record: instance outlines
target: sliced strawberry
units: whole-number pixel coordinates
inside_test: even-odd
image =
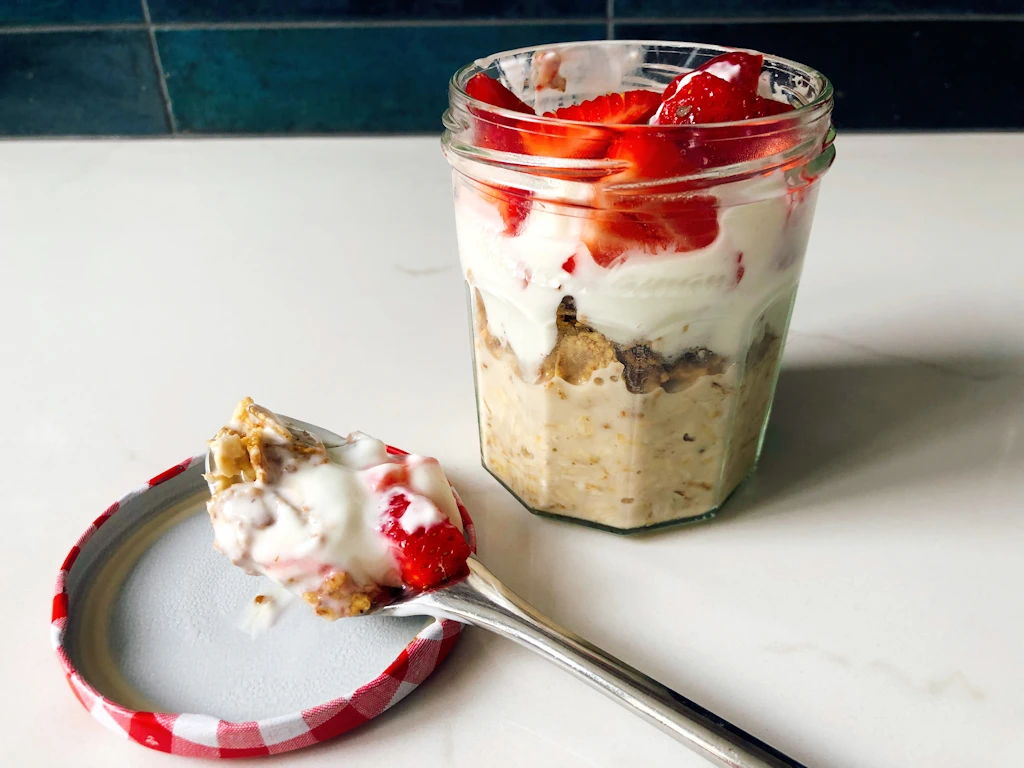
[[[566,123],[562,124],[537,124],[521,125],[519,139],[524,152],[533,156],[573,159],[587,159],[601,157],[607,148],[608,140],[605,132],[600,129]]]
[[[755,106],[758,114],[755,116],[762,117],[767,117],[785,113],[793,110],[795,108],[788,103],[757,96],[755,100]]]
[[[497,206],[505,224],[504,235],[515,236],[519,234],[529,214],[531,206],[529,197],[505,188],[497,188]]]
[[[616,265],[627,250],[636,250],[648,254],[665,252],[684,253],[706,247],[717,238],[719,231],[716,199],[710,196],[696,195],[680,195],[675,198],[659,199],[637,195],[633,198],[620,199],[614,208],[596,213],[583,238],[594,261],[605,268]]]
[[[673,95],[664,102],[657,115],[657,122],[664,125],[717,123],[743,120],[758,116],[757,94],[705,72],[699,72],[680,85]]]
[[[518,121],[472,109],[471,112],[478,117],[475,123],[475,142],[482,148],[518,153],[523,153],[522,135]],[[479,72],[467,82],[466,91],[471,97],[497,107],[532,115],[534,110],[497,80]],[[505,225],[504,233],[511,236],[518,234],[530,210],[529,196],[504,187],[488,187],[488,198],[497,206]]]
[[[467,83],[465,89],[467,94],[473,98],[491,105],[523,113],[534,114],[534,110],[497,80],[481,72],[473,76]]]
[[[594,99],[546,113],[544,117],[570,121],[596,123],[611,125],[646,124],[661,103],[661,96],[653,91],[634,90],[623,93],[605,94]],[[521,137],[525,152],[536,156],[584,159],[600,157],[605,153],[609,139],[607,132],[600,129],[568,124],[525,126]]]
[[[504,224],[503,233],[509,236],[515,236],[519,234],[529,214],[531,207],[530,194],[507,187],[496,185],[481,185],[479,189],[482,197],[495,206],[500,214]]]
[[[563,107],[553,112],[548,112],[543,116],[567,120],[615,125],[636,124],[646,124],[662,101],[661,95],[653,91],[641,90],[632,90],[622,93],[611,93],[574,105]]]
[[[466,572],[466,562],[470,555],[470,549],[462,533],[438,510],[443,522],[408,532],[402,526],[400,520],[410,506],[412,492],[398,491],[390,495],[381,530],[394,544],[403,582],[406,586],[418,589],[429,589]],[[431,504],[425,497],[416,497],[417,504]]]
[[[523,151],[518,120],[489,112],[479,108],[470,107],[470,111],[473,116],[474,141],[479,147],[501,151],[519,153]],[[533,115],[533,110],[498,81],[481,72],[469,79],[466,88],[467,93],[473,98],[491,105],[521,113]]]
[[[763,55],[739,51],[732,51],[714,58],[692,71],[679,75],[667,86],[662,95],[662,101],[666,101],[675,95],[681,87],[689,82],[692,78],[701,73],[710,74],[732,84],[749,93],[756,93],[760,74],[763,64]]]
[[[694,169],[685,152],[676,142],[665,136],[657,135],[633,135],[627,131],[613,139],[607,153],[609,159],[624,161],[627,165],[622,172],[613,177],[616,182],[623,183],[633,181],[648,181],[665,178],[670,178],[692,172]]]
[[[698,70],[710,74],[735,85],[742,90],[753,93],[757,91],[758,83],[763,64],[763,55],[742,51],[731,51],[714,58],[702,65]]]
[[[657,192],[631,191],[629,185],[636,182],[656,182],[686,175],[695,169],[687,149],[666,136],[656,134],[636,135],[626,132],[613,140],[607,157],[625,162],[625,168],[609,180],[618,187],[602,192],[597,201],[599,209],[590,220],[583,237],[595,263],[608,268],[619,262],[626,251],[632,249],[651,254],[662,252],[685,252],[704,247],[714,241],[718,234],[716,202],[714,197],[679,194],[671,196],[670,191],[684,186],[673,184],[663,185]]]

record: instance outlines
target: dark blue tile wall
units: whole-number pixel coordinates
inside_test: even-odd
[[[161,92],[148,37],[144,31],[96,31],[92,32],[14,34],[0,36],[0,135],[150,135],[168,132]]]
[[[917,16],[921,17],[1020,14],[1024,13],[1024,3],[1020,0],[881,0],[753,0],[615,0],[616,17],[624,19],[658,17],[683,19],[712,17],[716,19],[775,17],[845,18],[871,16],[883,20],[888,16]]]
[[[902,128],[907,129],[1024,127],[1024,90],[1017,75],[1006,78],[999,73],[1021,71],[1023,60],[1020,52],[1024,23],[907,21],[878,24],[873,22],[704,24],[616,25],[616,36],[623,39],[648,39],[661,34],[668,39],[709,40],[725,45],[769,51],[777,55],[811,64],[830,78],[835,88],[834,120],[838,129]],[[971,58],[984,51],[984,65],[980,68],[971,64]]]
[[[293,20],[356,20],[377,19],[400,20],[468,19],[525,19],[604,18],[606,11],[606,0],[289,0],[148,0],[153,22],[197,22]]]
[[[441,116],[447,101],[447,84],[453,72],[468,61],[495,51],[568,39],[604,38],[605,25],[517,25],[513,26],[328,28],[316,29],[198,30],[157,32],[157,38],[178,129],[183,132],[217,133],[310,132],[439,132]]]
[[[142,22],[143,18],[141,3],[137,0],[0,0],[0,25],[73,24],[96,23]]]
[[[453,0],[0,0],[0,136],[417,132],[439,132],[449,76],[462,64],[493,51],[534,44],[603,37],[696,40],[761,49],[803,61],[824,71],[836,85],[836,122],[841,129],[1024,129],[1024,98],[1019,81],[1024,23],[1024,0]],[[984,78],[970,63],[983,54]]]

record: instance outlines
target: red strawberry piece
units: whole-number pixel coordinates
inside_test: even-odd
[[[466,562],[470,555],[470,549],[461,531],[445,518],[442,522],[426,528],[419,528],[409,534],[401,525],[400,519],[409,507],[411,492],[400,491],[390,495],[381,531],[393,541],[397,553],[403,584],[416,589],[430,589],[466,572]],[[416,504],[431,504],[425,497],[417,497]]]
[[[595,263],[602,267],[608,268],[619,262],[626,251],[634,247],[647,253],[653,253],[666,247],[671,242],[671,235],[657,216],[643,211],[605,211],[595,215],[584,236],[584,241]]]
[[[519,153],[523,151],[519,131],[519,120],[470,106],[470,111],[475,119],[473,123],[475,143],[482,148]],[[466,92],[473,98],[493,106],[518,112],[533,115],[533,110],[498,81],[483,73],[478,73],[469,80],[466,86]]]
[[[636,195],[618,200],[614,207],[595,214],[584,236],[584,240],[595,262],[601,267],[610,267],[619,262],[626,251],[631,249],[650,254],[662,252],[685,253],[708,246],[717,238],[719,231],[716,199],[710,196],[696,195],[681,195],[671,198]]]
[[[575,270],[576,266],[575,256],[573,255],[568,258],[561,266],[562,270],[569,274],[573,274]]]
[[[545,113],[545,117],[551,117],[560,119],[616,125],[633,124],[646,124],[662,101],[662,96],[655,92],[644,90],[632,90],[624,93],[614,93],[606,94],[579,104],[561,108],[553,112]]]
[[[714,58],[696,69],[678,76],[667,86],[662,95],[662,101],[666,101],[677,93],[679,89],[699,73],[708,73],[734,85],[742,90],[751,93],[756,93],[760,74],[763,64],[763,55],[739,51],[732,51]]]
[[[523,151],[519,122],[471,108],[471,112],[478,117],[475,126],[475,141],[482,148],[519,153]],[[473,98],[493,106],[533,115],[533,109],[497,80],[483,73],[477,73],[466,83],[466,92]],[[505,225],[504,230],[505,234],[513,236],[518,234],[530,210],[529,195],[498,186],[487,189],[489,197],[499,210]]]
[[[697,69],[715,76],[735,85],[745,91],[756,93],[759,79],[763,64],[763,55],[742,51],[731,51],[714,58]]]
[[[646,124],[662,102],[660,95],[652,91],[634,90],[623,93],[613,93],[600,96],[594,99],[546,113],[545,117],[569,121],[596,123],[611,125]],[[601,157],[607,148],[609,138],[608,133],[599,129],[567,124],[561,125],[526,125],[521,137],[526,153],[539,156],[583,159]]]
[[[489,187],[488,191],[504,222],[504,234],[511,236],[519,235],[531,208],[529,193],[520,192],[509,188],[497,187]]]
[[[473,76],[467,83],[465,89],[467,94],[473,98],[491,105],[518,112],[534,114],[534,110],[497,80],[481,72]]]
[[[606,133],[600,129],[566,123],[562,124],[525,123],[520,126],[519,139],[523,152],[534,156],[573,159],[585,159],[601,157],[607,148],[608,140]]]
[[[758,96],[754,99],[758,117],[765,117],[777,115],[791,111],[795,108],[788,103]]]
[[[588,225],[584,240],[595,262],[600,266],[609,267],[617,263],[627,250],[636,249],[646,253],[690,251],[704,247],[714,241],[718,234],[716,202],[713,197],[681,195],[667,196],[677,185],[660,188],[655,194],[627,191],[629,187],[604,192],[598,199],[599,208]],[[667,179],[682,176],[695,170],[686,149],[665,136],[624,134],[614,140],[608,151],[608,158],[625,161],[628,165],[609,180],[616,184]]]
[[[658,124],[672,125],[679,124],[699,124],[738,121],[758,116],[756,93],[743,90],[738,86],[707,73],[699,72],[681,85],[672,96],[665,101],[659,110],[657,117]]]
[[[657,135],[631,135],[627,132],[617,137],[609,147],[607,155],[609,159],[624,161],[629,164],[612,179],[617,183],[625,183],[631,181],[647,181],[663,178],[670,178],[692,172],[694,169],[685,152],[678,144],[665,136]]]

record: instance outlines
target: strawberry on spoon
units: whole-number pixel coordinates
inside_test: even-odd
[[[393,543],[401,572],[402,583],[416,589],[430,589],[466,572],[466,562],[471,552],[464,536],[429,499],[399,488],[388,499],[382,531]],[[425,516],[440,519],[439,523],[417,527],[412,530],[402,519],[412,504],[426,508]]]

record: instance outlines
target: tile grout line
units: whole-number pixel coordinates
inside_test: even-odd
[[[0,35],[56,33],[91,32],[122,31],[145,31],[148,27],[143,23],[127,22],[125,23],[89,24],[69,25],[64,24],[44,25],[17,25],[5,27],[0,26]]]
[[[120,31],[190,31],[213,30],[406,28],[454,28],[496,26],[570,26],[603,25],[611,32],[619,24],[641,25],[672,24],[676,25],[786,23],[915,22],[1024,22],[1024,14],[854,14],[839,16],[687,17],[638,17],[616,18],[607,12],[602,17],[502,19],[498,18],[454,19],[439,20],[435,19],[369,20],[342,21],[337,20],[225,22],[106,23],[71,25],[65,24],[0,26],[0,35],[89,32]],[[613,10],[614,0],[607,0],[606,8]]]
[[[315,29],[410,28],[469,28],[491,26],[581,26],[602,24],[606,21],[603,17],[502,19],[496,18],[472,18],[440,20],[436,19],[366,20],[258,21],[204,22],[200,23],[180,22],[159,23],[154,25],[159,31],[184,31],[198,29],[223,30],[294,29]]]
[[[606,16],[607,20],[606,31],[606,37],[610,40],[614,39],[615,32],[614,13],[614,0],[606,0]]]
[[[165,73],[157,44],[155,31],[148,6],[148,0],[140,0],[144,20],[151,47],[151,52],[158,79],[169,132],[173,136],[178,133],[173,111]]]
[[[571,26],[604,25],[607,20],[605,16],[567,18],[532,18],[512,19],[490,18],[436,19],[402,19],[392,20],[374,19],[352,20],[304,20],[179,22],[145,23],[130,22],[69,25],[65,24],[0,26],[0,34],[26,34],[68,32],[122,31],[145,31],[151,27],[158,31],[287,29],[378,28],[456,28],[492,26]]]
[[[849,14],[829,16],[743,16],[731,17],[709,16],[653,17],[639,17],[617,18],[615,23],[633,25],[672,24],[676,25],[723,24],[792,23],[797,24],[808,23],[821,24],[867,22],[969,22],[973,21],[986,22],[1024,22],[1024,13],[998,14],[976,14],[966,13],[932,14],[923,13],[919,14]]]

